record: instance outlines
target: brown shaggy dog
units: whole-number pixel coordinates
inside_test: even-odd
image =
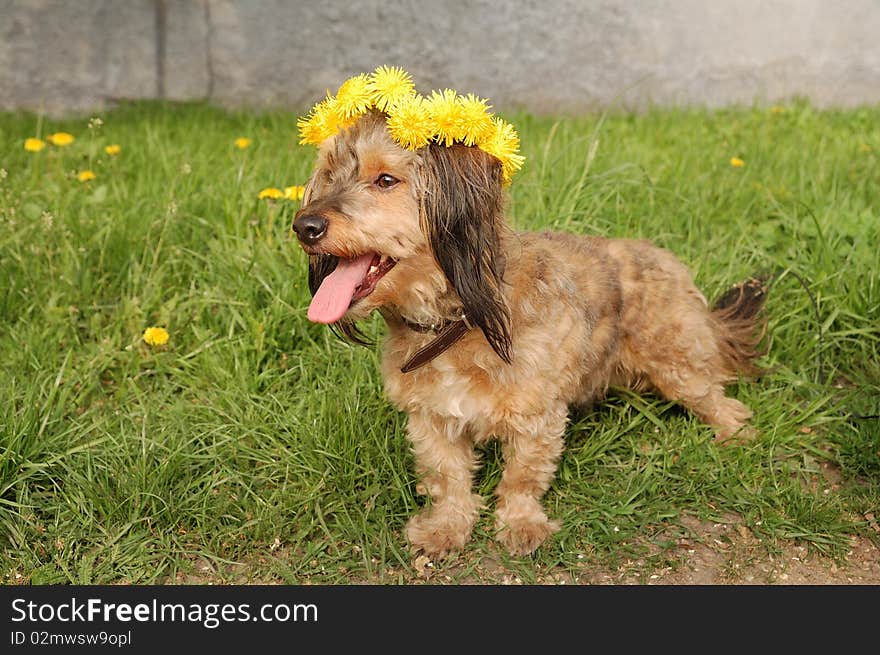
[[[589,406],[613,385],[652,390],[689,408],[724,439],[742,431],[751,413],[740,401],[726,396],[723,384],[753,370],[764,287],[755,281],[733,288],[711,311],[685,266],[670,253],[647,242],[552,233],[513,233],[504,222],[501,162],[476,147],[429,145],[413,153],[390,139],[382,113],[372,112],[324,143],[293,227],[310,258],[311,320],[335,325],[352,338],[360,337],[353,323],[378,309],[388,324],[382,367],[387,397],[408,416],[408,431],[421,481],[416,490],[431,497],[429,507],[409,521],[406,532],[413,548],[437,558],[465,546],[484,500],[472,490],[477,461],[475,445],[495,436],[501,443],[506,465],[497,491],[496,536],[513,554],[531,553],[559,526],[544,513],[540,500],[555,476],[570,406]]]

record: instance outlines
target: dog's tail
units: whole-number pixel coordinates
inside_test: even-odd
[[[758,376],[763,370],[755,364],[755,360],[765,352],[760,345],[766,331],[766,319],[763,314],[763,309],[768,290],[766,277],[754,277],[732,287],[715,302],[710,315],[723,361],[731,379],[735,379],[739,376]]]

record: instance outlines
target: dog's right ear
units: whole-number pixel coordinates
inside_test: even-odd
[[[503,221],[502,166],[498,159],[477,148],[456,144],[449,147],[433,144],[425,147],[419,182],[420,220],[436,260],[461,300],[468,321],[481,329],[493,350],[506,362],[510,363],[510,317],[501,289],[504,261],[500,246]]]

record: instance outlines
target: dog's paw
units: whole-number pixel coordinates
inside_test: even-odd
[[[734,425],[724,428],[716,429],[715,442],[722,445],[742,445],[753,439],[758,435],[758,431],[754,427],[747,424],[742,424],[738,425]]]
[[[496,524],[496,539],[513,555],[527,555],[533,552],[551,535],[560,529],[559,522],[549,520],[545,513],[541,512],[539,514],[512,516],[505,517],[499,514]]]
[[[473,522],[463,518],[460,514],[431,510],[410,518],[406,528],[406,534],[414,553],[420,552],[433,559],[442,559],[449,555],[462,549],[470,537]]]

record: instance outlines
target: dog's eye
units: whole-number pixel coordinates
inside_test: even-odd
[[[387,189],[392,187],[398,184],[399,180],[391,175],[386,173],[383,173],[378,176],[374,182],[376,186],[383,189]]]

